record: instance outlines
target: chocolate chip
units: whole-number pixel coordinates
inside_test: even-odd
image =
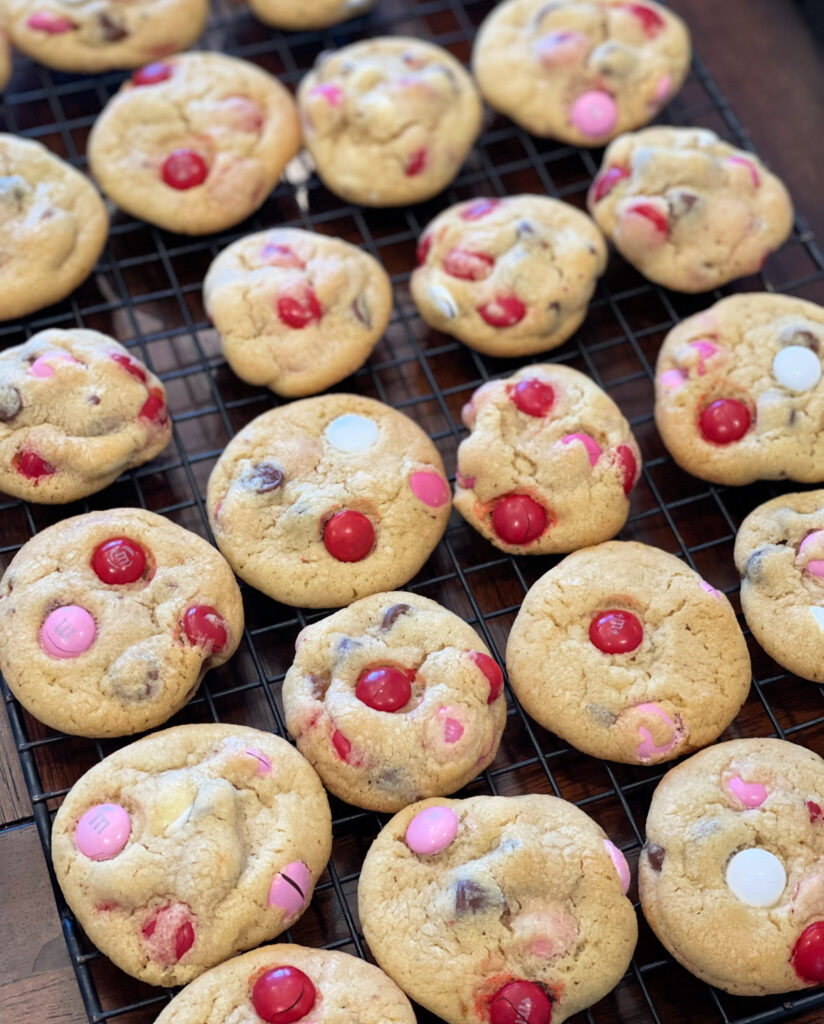
[[[665,849],[655,844],[647,844],[645,848],[648,860],[651,867],[657,872],[661,871],[665,856]]]
[[[517,228],[517,233],[519,237],[525,235],[534,234],[534,229],[528,221],[524,220],[518,223]]]
[[[372,318],[369,306],[364,295],[362,293],[357,296],[352,305],[354,316],[370,330],[372,326]]]
[[[310,695],[314,700],[321,701],[324,699],[330,685],[330,680],[315,674],[310,674],[308,678],[311,685]]]
[[[699,197],[694,193],[684,190],[680,190],[670,193],[667,197],[667,201],[670,212],[674,217],[682,217],[688,214],[696,205],[699,201]]]
[[[818,339],[812,331],[805,329],[791,329],[782,333],[781,340],[784,345],[796,345],[809,347],[813,352],[818,353],[820,349],[820,343]]]
[[[95,406],[99,405],[101,401],[100,396],[93,394],[88,396],[87,400],[88,404]]]
[[[257,464],[254,468],[251,483],[257,493],[267,493],[280,487],[284,479],[284,475],[281,469],[272,463],[264,462]]]
[[[22,409],[22,399],[19,391],[14,385],[0,385],[0,422],[8,422],[16,416]]]
[[[745,567],[745,576],[752,582],[759,582],[763,576],[764,570],[762,562],[765,553],[763,549],[759,549],[751,554],[747,560]]]
[[[103,38],[106,42],[116,42],[125,38],[130,34],[127,29],[117,22],[107,13],[103,12],[98,15],[98,20]]]
[[[362,646],[361,642],[349,636],[344,636],[336,643],[336,653],[340,655],[346,655],[355,649]]]
[[[494,905],[498,905],[500,900],[494,900],[494,895],[471,879],[459,879],[456,885],[455,894],[455,909],[458,916],[479,913]]]
[[[401,603],[392,606],[386,611],[380,628],[387,631],[393,627],[398,617],[408,612],[410,613],[414,610],[407,604]]]

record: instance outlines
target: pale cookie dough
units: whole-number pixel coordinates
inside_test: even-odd
[[[622,255],[647,279],[677,291],[693,293],[707,291],[737,278],[759,272],[769,254],[787,240],[793,225],[793,208],[785,186],[753,154],[735,148],[707,129],[655,127],[618,137],[605,151],[602,167],[589,192],[588,202],[593,218]]]
[[[25,344],[0,351],[0,491],[37,503],[60,504],[79,500],[108,486],[126,470],[146,463],[167,447],[173,433],[162,382],[130,353],[106,334],[80,329],[48,329],[33,336]]]
[[[502,672],[477,633],[459,617],[433,601],[409,592],[397,591],[369,596],[307,628],[297,637],[295,660],[283,682],[283,701],[287,728],[330,792],[348,802],[374,811],[393,812],[421,798],[450,794],[466,785],[495,759],[506,719]]]
[[[104,192],[129,214],[171,231],[194,235],[219,231],[239,223],[261,206],[300,147],[300,129],[296,108],[289,93],[274,76],[247,61],[217,53],[190,53],[153,64],[137,72],[106,105],[89,135],[88,153],[91,170]]]
[[[92,73],[124,68],[134,68],[186,48],[196,41],[205,29],[209,9],[207,0],[130,0],[126,3],[115,0],[5,0],[10,20],[11,37],[15,46],[41,64],[64,71],[82,73]]]
[[[153,728],[168,720],[195,693],[207,669],[226,663],[241,641],[244,621],[241,595],[228,564],[209,543],[163,517],[141,509],[123,508],[78,515],[43,530],[21,547],[0,581],[0,667],[12,692],[29,712],[54,729],[77,735],[104,737],[125,735]]]
[[[298,31],[328,27],[342,21],[362,15],[374,6],[377,0],[250,0],[250,6],[255,15],[262,21],[277,28]]]
[[[283,397],[301,397],[322,391],[356,371],[366,360],[388,324],[392,310],[392,288],[388,275],[373,256],[340,239],[295,229],[274,229],[243,237],[219,254],[210,267],[203,285],[205,306],[219,333],[224,354],[235,373],[248,383],[266,386]]]
[[[637,542],[610,542],[572,553],[533,585],[525,598],[509,636],[506,658],[511,685],[524,709],[541,724],[578,749],[595,757],[632,764],[650,764],[671,760],[714,741],[734,719],[748,695],[751,677],[748,649],[730,602],[674,555]]]
[[[66,900],[91,941],[123,971],[151,985],[180,986],[241,951],[270,940],[292,925],[305,909],[331,852],[331,818],[327,798],[313,769],[284,739],[255,729],[221,724],[183,725],[157,733],[126,746],[90,769],[72,788],[56,815],[52,832],[52,855],[55,873]]]
[[[654,792],[646,827],[647,841],[639,859],[639,889],[644,914],[661,942],[689,972],[733,995],[752,996],[792,991],[824,983],[824,761],[812,751],[779,739],[742,739],[719,744],[698,753],[667,773]]]
[[[439,799],[416,803],[393,817],[372,844],[365,859],[358,888],[359,913],[365,937],[380,966],[416,1001],[449,1024],[549,1024],[557,1024],[603,997],[619,982],[630,962],[637,938],[637,922],[631,902],[625,896],[631,878],[625,859],[594,821],[570,803],[545,794],[515,797],[476,797],[462,801]]]
[[[216,464],[209,479],[207,505],[216,542],[238,575],[279,602],[306,607],[339,607],[369,595],[405,584],[419,571],[445,531],[452,504],[441,458],[432,442],[410,418],[378,401],[352,394],[335,394],[294,402],[258,416],[231,441]]]
[[[418,247],[418,266],[411,278],[411,293],[421,315],[430,326],[456,337],[470,347],[486,354],[503,357],[527,355],[555,348],[572,335],[584,319],[597,281],[607,265],[607,248],[602,235],[590,218],[567,203],[539,195],[519,195],[502,199],[484,198],[463,202],[442,212],[425,230]]]
[[[761,479],[788,479],[807,483],[824,481],[824,385],[821,362],[824,351],[824,307],[781,294],[749,293],[726,297],[710,308],[681,322],[669,332],[660,350],[656,368],[655,420],[662,439],[677,464],[693,475],[719,484],[742,485]]]
[[[101,197],[88,179],[37,142],[8,134],[0,134],[0,265],[3,269],[0,284],[0,320],[8,320],[26,315],[63,299],[88,277],[103,249],[108,235],[108,217]]]
[[[366,206],[396,206],[421,202],[441,192],[456,176],[481,130],[482,104],[474,83],[464,68],[448,51],[422,40],[403,37],[380,37],[350,45],[343,49],[321,55],[313,70],[302,80],[297,94],[305,144],[326,187],[346,201]]]
[[[644,126],[679,91],[689,69],[691,50],[689,33],[683,21],[669,10],[654,2],[637,3],[614,0],[551,2],[544,0],[510,0],[497,6],[480,27],[473,52],[473,70],[485,99],[494,108],[510,117],[531,133],[581,146],[599,146],[623,132]]]
[[[461,515],[498,549],[518,554],[541,554],[566,552],[611,538],[623,528],[629,512],[631,491],[641,474],[641,455],[632,431],[615,403],[588,377],[574,369],[554,364],[538,364],[525,367],[508,379],[491,381],[481,386],[463,408],[462,417],[471,434],[459,446],[454,505]]]

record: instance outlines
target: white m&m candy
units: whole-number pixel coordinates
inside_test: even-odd
[[[820,381],[822,371],[819,358],[812,350],[804,346],[787,346],[778,352],[773,361],[772,371],[775,378],[780,384],[792,391],[799,392],[810,390]]]
[[[786,873],[781,861],[773,854],[757,846],[740,851],[732,857],[728,864],[726,874],[726,882],[732,892],[741,902],[754,907],[769,907],[776,903],[784,890],[786,883]]]

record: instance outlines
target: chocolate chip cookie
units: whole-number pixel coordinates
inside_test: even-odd
[[[375,4],[377,0],[250,0],[250,6],[255,15],[262,21],[277,28],[299,31],[326,27],[365,13]]]

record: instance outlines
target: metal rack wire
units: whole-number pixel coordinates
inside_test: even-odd
[[[526,362],[489,359],[427,329],[413,309],[407,284],[418,234],[431,217],[449,203],[475,195],[541,191],[582,206],[600,154],[532,138],[505,120],[488,117],[485,131],[459,178],[446,194],[427,204],[403,210],[370,211],[343,204],[328,194],[300,157],[258,214],[232,232],[199,240],[172,236],[118,213],[96,274],[67,301],[27,320],[0,325],[0,345],[10,345],[47,326],[83,326],[104,331],[133,347],[165,382],[175,426],[173,445],[158,458],[83,503],[55,508],[0,501],[0,569],[35,532],[65,517],[95,508],[134,505],[149,508],[208,538],[203,498],[209,472],[229,438],[249,420],[275,404],[273,396],[240,383],[228,370],[202,306],[200,283],[210,261],[231,239],[279,223],[337,235],[366,248],[388,268],[397,295],[393,320],[367,366],[337,389],[368,394],[408,413],[429,432],[454,475],[456,446],[464,435],[459,409],[477,386]],[[730,554],[737,524],[754,505],[790,487],[764,484],[731,491],[696,480],[678,470],[661,445],[652,420],[652,366],[662,337],[673,324],[721,295],[681,296],[651,285],[614,256],[586,321],[573,340],[546,358],[586,371],[620,404],[641,444],[646,464],[622,538],[648,542],[678,554],[737,603],[737,578]],[[509,719],[498,758],[467,793],[551,792],[583,806],[624,850],[633,869],[641,846],[648,800],[663,771],[606,763],[579,754],[529,720],[508,692]],[[224,0],[215,0],[203,47],[243,55],[294,86],[321,50],[385,32],[428,37],[467,61],[475,29],[494,4],[486,0],[384,0],[372,14],[325,32],[288,35],[268,30]],[[664,952],[641,918],[641,938],[632,966],[613,994],[573,1020],[625,1024],[768,1024],[824,1006],[824,990],[751,1000],[729,996],[693,979]],[[320,615],[284,607],[245,586],[246,631],[240,649],[229,664],[209,674],[197,696],[169,724],[216,720],[252,725],[285,735],[279,690],[299,629]],[[499,656],[525,591],[556,559],[503,557],[454,515],[443,541],[410,587],[445,604],[475,626]],[[71,77],[21,61],[0,111],[1,129],[39,139],[81,168],[89,126],[125,76]],[[306,914],[283,938],[368,956],[357,922],[356,887],[363,854],[384,820],[332,800],[335,842],[329,867]],[[47,861],[52,815],[70,786],[88,767],[126,741],[92,741],[53,734],[25,713],[3,684],[3,694]],[[752,695],[726,736],[782,736],[824,752],[824,689],[783,673],[749,638],[754,670]],[[149,1024],[170,995],[124,977],[92,948],[54,886],[64,933],[90,1023]],[[824,257],[800,220],[789,242],[758,277],[736,283],[734,290],[777,290],[824,302]],[[665,121],[709,127],[749,149],[748,137],[698,59],[683,91],[666,112]]]

